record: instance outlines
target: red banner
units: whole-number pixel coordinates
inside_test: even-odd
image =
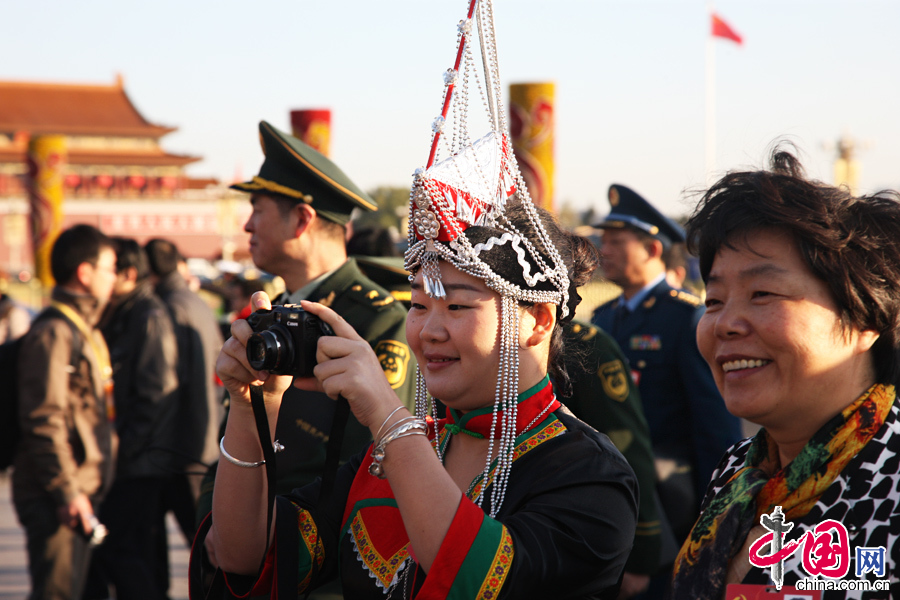
[[[713,13],[711,16],[711,32],[714,37],[719,37],[731,40],[740,45],[742,44],[742,37],[729,26],[725,21],[720,18],[717,14]]]

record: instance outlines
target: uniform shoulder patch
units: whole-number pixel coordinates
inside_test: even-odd
[[[392,388],[396,389],[402,385],[405,381],[409,363],[410,353],[409,347],[404,343],[394,340],[383,340],[378,342],[374,348],[376,354],[387,379]]]
[[[620,452],[625,452],[630,446],[634,438],[634,433],[628,429],[623,429],[619,430],[611,430],[605,433]]]
[[[603,389],[609,397],[618,402],[624,402],[627,397],[629,392],[628,379],[628,374],[622,361],[617,359],[601,364],[598,368],[597,375],[601,381]]]
[[[702,302],[700,297],[682,290],[673,290],[668,293],[672,298],[688,305],[695,307],[699,306]]]
[[[332,290],[328,295],[318,300],[318,303],[330,308],[334,301],[336,296],[336,292]]]
[[[588,341],[595,337],[599,332],[599,328],[593,325],[577,323],[572,323],[571,331],[579,341]]]
[[[397,301],[390,293],[380,288],[375,288],[356,284],[351,287],[348,292],[348,296],[357,302],[374,310],[379,311]]]

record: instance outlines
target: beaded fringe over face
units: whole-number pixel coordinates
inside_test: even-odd
[[[481,279],[502,297],[500,365],[495,393],[494,424],[500,418],[501,435],[496,449],[491,438],[484,473],[487,481],[492,455],[497,454],[497,466],[491,496],[491,517],[495,517],[502,504],[513,456],[519,379],[519,302],[557,304],[564,319],[568,315],[569,280],[566,266],[549,237],[533,205],[512,151],[502,100],[491,0],[469,0],[468,17],[458,23],[456,64],[444,73],[445,97],[441,115],[434,120],[431,153],[426,167],[415,172],[411,195],[409,221],[409,247],[404,258],[407,271],[414,274],[421,269],[424,290],[430,297],[445,298],[438,261],[444,260],[461,271]],[[491,130],[473,143],[467,129],[469,77],[479,89]],[[511,281],[481,259],[489,253],[512,250],[516,264],[503,265],[518,271],[526,286]],[[524,235],[503,213],[513,195],[519,198],[534,234]],[[433,413],[434,401],[429,398],[420,370],[417,374],[416,411],[420,418]],[[491,227],[501,233],[473,246],[464,232],[471,226]],[[472,50],[477,36],[484,80],[482,87]],[[443,134],[451,120],[451,141]],[[449,157],[436,161],[442,147]]]

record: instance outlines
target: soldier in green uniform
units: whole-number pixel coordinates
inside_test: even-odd
[[[249,192],[253,211],[243,229],[251,234],[250,252],[256,267],[284,279],[287,291],[275,300],[276,304],[298,303],[306,299],[330,306],[367,339],[379,357],[386,377],[401,399],[412,409],[414,402],[415,362],[406,343],[405,326],[406,308],[386,290],[364,275],[354,259],[347,257],[345,246],[346,226],[354,209],[374,211],[377,207],[374,201],[362,191],[330,160],[302,142],[262,121],[259,128],[265,160],[257,176],[231,188]],[[324,394],[291,388],[286,394],[276,425],[276,436],[286,449],[278,455],[276,493],[283,494],[308,483],[321,475],[325,460],[325,443],[329,438],[335,403]],[[342,462],[362,449],[371,439],[369,432],[351,414],[344,435],[341,457]],[[204,518],[211,508],[214,471],[204,481],[201,511]]]
[[[404,259],[400,257],[391,257],[360,255],[355,255],[354,258],[365,275],[389,291],[396,301],[401,302],[408,310],[411,300],[411,291],[408,272],[404,269]]]
[[[626,365],[627,361],[617,343],[599,327],[573,320],[565,327],[564,334],[568,370],[572,383],[572,395],[564,398],[564,390],[558,390],[562,401],[577,417],[608,436],[617,448],[625,457],[638,479],[640,498],[637,527],[632,551],[625,566],[620,598],[630,597],[646,588],[652,575],[657,573],[662,560],[671,561],[677,549],[673,535],[661,514],[656,491],[657,478],[648,427],[642,409],[639,393]]]

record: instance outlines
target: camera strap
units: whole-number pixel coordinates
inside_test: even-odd
[[[324,514],[333,500],[336,475],[338,468],[343,439],[350,410],[348,401],[340,394],[336,402],[329,438],[326,444],[326,456],[321,477],[319,496],[317,503],[317,514]],[[316,561],[313,561],[311,581],[303,598],[308,598],[312,590],[317,587],[319,572]],[[292,580],[293,587],[285,587],[285,589],[296,589],[296,584]]]
[[[263,395],[263,385],[250,385],[250,391],[251,403],[255,419],[257,430],[264,456],[267,482],[267,510],[266,543],[267,552],[269,547],[275,497],[276,483],[276,455],[273,447]],[[265,565],[266,552],[263,557],[259,573]]]
[[[333,498],[334,487],[346,425],[349,415],[349,403],[343,396],[339,396],[336,403],[330,434],[326,446],[326,455],[317,507],[320,514],[327,509]],[[264,456],[267,480],[267,508],[266,549],[269,547],[275,499],[276,481],[276,456],[273,446],[263,397],[262,386],[250,386],[251,403],[258,433]],[[278,569],[277,584],[278,589],[297,589],[296,568]],[[314,562],[312,580],[307,589],[306,598],[316,585],[318,577],[318,570]],[[259,570],[260,574],[265,566],[266,555],[264,555]],[[292,533],[296,534],[296,528],[292,527]]]
[[[276,496],[276,455],[273,448],[261,386],[250,386],[250,395],[257,431],[264,454],[267,484],[267,508],[266,549],[271,542],[271,532]],[[334,486],[346,424],[349,414],[349,403],[340,395],[336,403],[331,432],[326,447],[326,457],[317,507],[320,511],[327,508],[333,498]],[[201,524],[191,552],[190,587],[192,598],[216,599],[221,598],[236,598],[227,587],[222,570],[216,568],[211,580],[207,582],[204,575],[202,543],[211,525],[211,520],[208,516]],[[297,590],[297,572],[294,564],[282,569],[277,569],[276,584],[278,590]],[[288,546],[297,544],[296,540],[287,539],[297,535],[295,523],[279,531],[279,538],[288,541]],[[306,597],[317,584],[318,571],[314,562],[313,578],[307,588]],[[259,573],[263,570],[268,552],[262,558]]]
[[[326,444],[326,457],[323,469],[321,487],[317,506],[320,511],[326,510],[332,500],[336,475],[339,463],[341,448],[347,421],[349,416],[349,402],[340,394],[336,403],[329,439]]]

